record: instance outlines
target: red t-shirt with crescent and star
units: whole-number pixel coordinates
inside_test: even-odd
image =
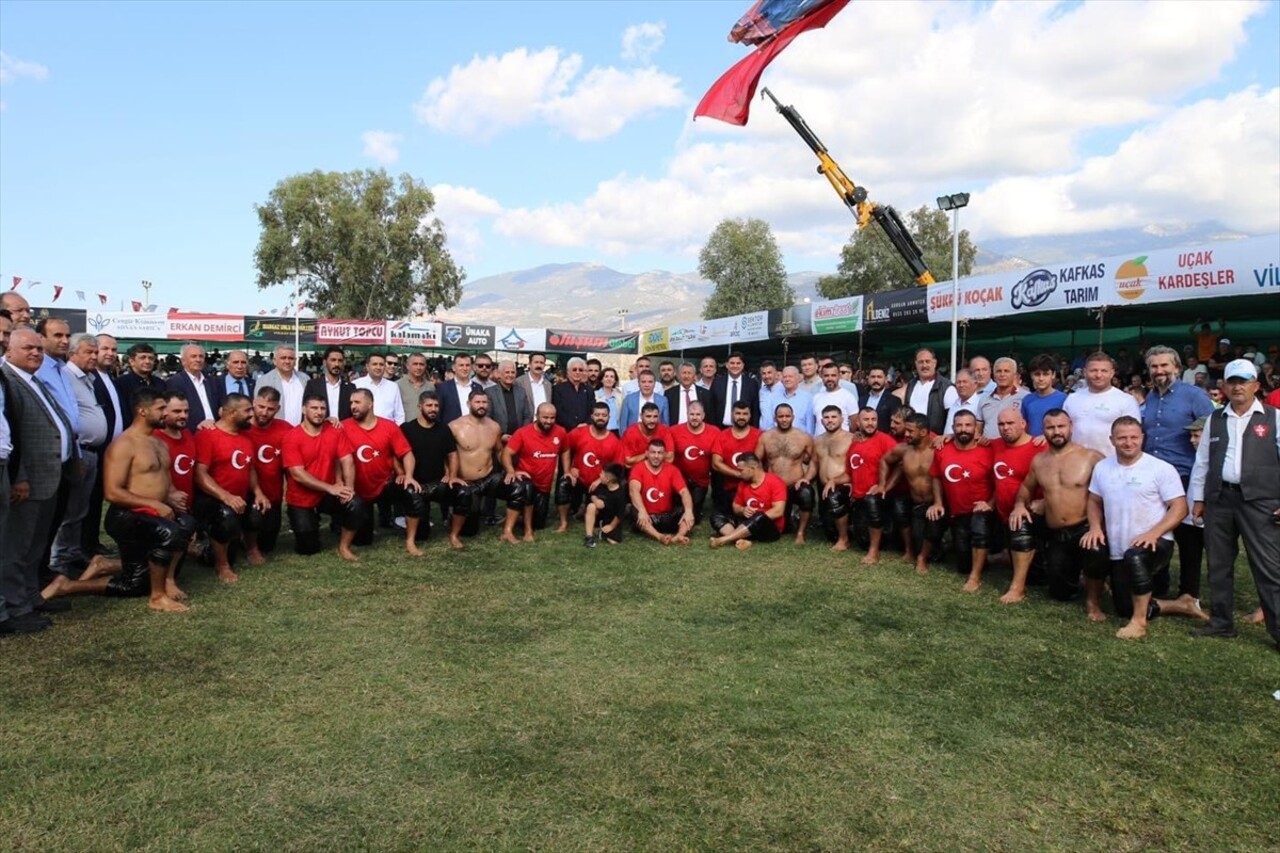
[[[316,478],[327,483],[336,483],[340,459],[352,455],[353,450],[346,435],[347,430],[337,428],[327,421],[323,425],[319,434],[314,436],[308,434],[304,423],[295,427],[285,436],[282,451],[283,464],[286,469],[302,468]],[[290,477],[288,485],[288,503],[292,506],[305,509],[317,507],[325,497],[324,493],[312,490]]]
[[[629,458],[644,454],[652,440],[657,439],[662,441],[667,452],[674,452],[674,446],[671,431],[666,425],[658,424],[653,433],[646,435],[641,430],[641,424],[635,422],[624,433],[621,439],[624,457]],[[642,460],[636,464],[644,464]]]
[[[850,476],[851,486],[851,494],[854,499],[860,499],[867,496],[869,489],[879,483],[879,465],[882,457],[897,446],[897,441],[888,433],[877,431],[870,438],[852,443],[846,458],[846,469]]]
[[[568,433],[567,441],[571,454],[571,467],[578,469],[581,484],[589,488],[599,477],[604,465],[623,462],[621,440],[612,432],[607,430],[603,439],[594,436],[590,425],[583,424],[576,427]]]
[[[629,480],[640,484],[642,502],[645,509],[649,514],[661,514],[669,512],[676,506],[676,498],[681,490],[687,488],[683,477],[674,465],[664,462],[655,474],[644,461],[631,468]]]
[[[528,473],[537,491],[549,494],[553,483],[559,455],[566,448],[567,432],[559,425],[554,425],[550,431],[544,434],[535,424],[529,424],[518,429],[511,437],[507,445],[515,456],[515,470]]]
[[[978,446],[962,451],[953,442],[949,442],[935,452],[930,475],[941,480],[946,506],[952,516],[971,514],[976,502],[989,500],[993,495],[993,455],[990,447]]]
[[[726,465],[736,468],[738,456],[744,453],[755,453],[762,432],[758,428],[750,427],[745,437],[739,438],[734,435],[731,427],[721,430],[712,453],[719,454]]]
[[[355,479],[354,490],[363,500],[371,500],[377,497],[393,478],[395,459],[409,453],[411,449],[399,426],[389,419],[377,417],[373,428],[367,431],[353,417],[342,421],[343,430],[347,435],[355,465]]]
[[[787,488],[784,482],[776,475],[766,472],[760,486],[754,486],[748,481],[740,481],[734,499],[734,504],[751,508],[763,513],[778,502],[787,502]],[[784,530],[786,519],[785,513],[773,521],[780,532]]]
[[[171,483],[174,489],[184,493],[190,500],[194,495],[194,471],[196,455],[195,441],[189,430],[182,430],[180,438],[174,439],[161,429],[153,430],[153,436],[165,444],[169,454]]]
[[[705,423],[701,433],[693,434],[686,423],[670,428],[674,446],[674,463],[687,481],[703,488],[709,488],[712,456],[720,430],[714,426]]]
[[[254,447],[254,465],[260,489],[273,506],[282,503],[284,491],[284,468],[282,462],[282,450],[285,436],[294,429],[292,425],[281,419],[275,418],[265,427],[259,427],[256,423],[248,430],[247,434]]]
[[[245,498],[250,495],[250,477],[254,455],[253,443],[245,431],[233,434],[216,427],[211,429],[198,430],[195,437],[197,463],[206,466],[210,476],[219,487],[236,497]]]
[[[1032,462],[1037,455],[1049,449],[1047,444],[1039,445],[1029,441],[1021,445],[1011,446],[1002,440],[993,442],[990,446],[994,451],[993,474],[995,480],[996,510],[1002,520],[1006,521],[1016,502],[1016,496],[1021,485],[1028,475]],[[1038,487],[1033,499],[1042,496],[1041,491]]]

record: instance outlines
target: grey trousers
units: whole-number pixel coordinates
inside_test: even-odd
[[[1235,564],[1239,540],[1243,539],[1248,561],[1264,612],[1267,632],[1280,644],[1280,526],[1276,526],[1273,514],[1280,505],[1280,501],[1270,500],[1246,501],[1239,490],[1223,488],[1217,500],[1205,504],[1205,541],[1208,558],[1211,624],[1217,627],[1229,627],[1233,624]]]
[[[6,526],[9,510],[11,490],[7,459],[0,462],[0,543],[6,543]],[[7,609],[2,586],[0,586],[0,622],[6,621],[9,615]]]
[[[50,571],[73,578],[77,578],[93,555],[84,553],[82,546],[82,528],[86,518],[97,472],[98,455],[85,449],[80,461],[82,467],[79,479],[73,479],[69,485],[66,506],[62,520],[51,547]]]
[[[10,618],[30,614],[41,601],[39,580],[42,560],[56,512],[57,496],[41,500],[28,499],[10,507],[5,533],[5,546],[0,553],[0,597],[4,597]]]

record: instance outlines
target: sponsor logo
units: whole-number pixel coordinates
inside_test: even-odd
[[[1115,283],[1117,295],[1124,299],[1131,301],[1141,298],[1144,293],[1149,282],[1149,273],[1145,265],[1148,256],[1140,256],[1123,262],[1117,270],[1115,276]]]
[[[634,351],[638,337],[634,334],[613,336],[601,333],[560,331],[548,331],[548,348],[573,351],[594,351],[598,352],[617,351]]]
[[[433,347],[439,346],[440,340],[440,326],[436,323],[407,320],[394,323],[389,329],[390,343],[395,344],[406,344]]]
[[[1266,424],[1259,424],[1252,427],[1255,435],[1259,438],[1265,439],[1270,431]]]
[[[95,333],[99,333],[112,322],[100,313],[91,317],[87,317],[87,324]]]
[[[1016,310],[1035,307],[1043,304],[1056,291],[1058,283],[1058,277],[1046,269],[1036,269],[1012,286],[1010,290],[1010,306]]]
[[[1269,264],[1265,269],[1254,269],[1253,274],[1258,288],[1276,287],[1280,286],[1280,269],[1274,264]]]
[[[459,343],[463,337],[463,330],[461,326],[451,325],[445,325],[443,333],[444,341],[451,346]]]
[[[890,314],[891,310],[890,307],[878,307],[874,299],[867,299],[865,303],[864,317],[864,321],[868,323],[877,322],[888,322],[891,318]]]
[[[525,349],[528,343],[517,332],[515,328],[511,328],[499,341],[503,348],[508,351]]]

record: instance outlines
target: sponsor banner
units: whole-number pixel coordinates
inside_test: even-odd
[[[594,353],[636,354],[638,348],[638,334],[622,332],[578,331],[554,329],[546,329],[546,351],[558,352],[579,353],[583,352]]]
[[[439,347],[442,336],[442,323],[415,319],[389,322],[387,326],[387,339],[390,346],[401,347]]]
[[[811,307],[811,319],[814,334],[821,335],[858,332],[861,328],[862,318],[862,296],[851,296],[838,299],[813,303]]]
[[[670,348],[668,330],[667,326],[644,331],[640,336],[639,351],[641,355],[664,352]]]
[[[767,327],[771,337],[780,339],[796,336],[805,336],[813,334],[813,328],[811,320],[811,306],[806,303],[779,309],[772,309],[768,312]]]
[[[1280,238],[1273,235],[1237,241],[1176,248],[1063,264],[1044,265],[1033,269],[965,279],[959,283],[959,319],[980,319],[1043,311],[1248,295],[1276,287],[1276,272],[1280,259]],[[945,282],[928,287],[928,311],[930,321],[950,321],[952,308],[952,284]]]
[[[547,332],[546,328],[504,327],[495,327],[496,349],[507,352],[538,352],[546,349]]]
[[[231,341],[238,342],[244,340],[244,315],[199,314],[191,313],[174,313],[166,315],[166,338],[174,340]]]
[[[245,342],[282,343],[292,344],[295,339],[295,318],[252,316],[245,316],[243,338]],[[317,321],[313,318],[298,318],[296,328],[299,344],[315,344],[316,328]]]
[[[118,312],[91,312],[86,317],[87,331],[97,334],[106,334],[121,339],[166,339],[168,329],[166,314],[152,313]]]
[[[760,340],[769,338],[769,311],[760,311],[742,315],[668,327],[669,345],[673,350]]]
[[[928,322],[930,318],[927,307],[927,296],[926,287],[914,286],[909,288],[886,292],[864,295],[862,312],[864,327],[869,328],[880,326],[918,324]]]
[[[494,349],[494,326],[459,323],[444,323],[442,327],[441,347],[486,351]]]
[[[377,345],[386,345],[387,322],[382,320],[330,320],[320,319],[316,325],[316,343],[321,344]]]
[[[100,334],[87,325],[87,311],[83,309],[73,309],[54,306],[50,307],[43,307],[31,306],[31,321],[33,326],[42,319],[55,318],[61,319],[67,322],[71,334],[76,334],[88,332],[95,334]]]

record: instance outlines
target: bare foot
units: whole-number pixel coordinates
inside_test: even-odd
[[[862,558],[861,563],[864,565],[875,565],[878,561],[878,553],[873,552],[869,552]]]
[[[967,581],[963,588],[967,593],[976,593],[981,587],[981,580],[970,577]]]
[[[1169,613],[1207,621],[1210,617],[1200,606],[1198,600],[1189,596],[1181,596],[1177,599],[1161,603],[1160,608],[1162,613]]]
[[[1024,600],[1025,596],[1024,590],[1011,588],[998,600],[1003,604],[1013,604],[1020,603]]]
[[[911,550],[907,550],[904,554],[904,560],[908,563],[914,563],[917,559],[917,555]]]
[[[569,527],[567,522],[562,522],[557,528],[554,532],[557,533],[564,533],[569,531]]]
[[[664,545],[669,545],[673,542],[673,537],[668,534],[662,534],[658,540]]]
[[[504,532],[500,537],[500,540],[506,542],[510,544],[519,544],[519,540],[515,537],[513,533],[508,533]]]
[[[425,552],[421,550],[413,539],[406,539],[406,549],[409,554],[413,556],[423,556]]]
[[[724,543],[716,537],[710,537],[710,548],[715,549],[720,548]]]
[[[929,572],[927,561],[922,557],[916,558],[916,573],[921,576],[927,575]]]
[[[750,549],[753,545],[752,541],[747,539],[741,539],[736,542],[735,546],[738,550],[743,551]]]
[[[216,568],[217,579],[224,583],[236,583],[239,579],[238,575],[228,566],[220,566]]]
[[[802,532],[796,534],[796,536],[794,540],[794,544],[801,545],[805,544],[806,542],[805,534]]]
[[[186,605],[173,600],[167,596],[154,597],[149,599],[148,604],[149,609],[161,612],[187,612],[191,609]]]
[[[1116,637],[1122,639],[1138,639],[1147,635],[1146,626],[1134,622],[1130,622],[1116,632]]]
[[[266,559],[264,555],[256,548],[248,550],[246,557],[249,564],[255,567],[265,565]]]
[[[177,586],[176,582],[170,580],[166,580],[165,589],[165,596],[175,601],[184,601],[188,600],[188,594]]]
[[[1092,605],[1086,604],[1086,612],[1088,620],[1095,623],[1100,623],[1105,621],[1106,617],[1103,611],[1096,605]]]
[[[837,540],[838,541],[831,546],[830,550],[834,552],[842,552],[848,550],[848,545],[847,541]]]
[[[456,550],[462,550],[464,546],[463,542],[456,536],[449,536],[449,543],[452,548]]]
[[[54,574],[54,578],[41,592],[41,597],[46,600],[51,600],[59,596],[68,579],[64,575],[58,574]]]
[[[1263,610],[1260,606],[1248,617],[1244,621],[1248,624],[1263,624],[1265,621],[1265,615]],[[1208,618],[1207,615],[1203,618]]]
[[[534,536],[532,532],[526,532],[523,537],[523,542],[530,543],[535,542]]]
[[[690,539],[685,535],[679,535],[677,536],[673,536],[671,540],[673,543],[681,545],[690,545]]]
[[[348,548],[340,547],[337,550],[338,555],[343,559],[352,562],[359,562],[358,556]]]
[[[119,561],[113,561],[101,555],[95,555],[90,561],[85,570],[81,575],[79,580],[89,580],[106,573],[110,573],[114,567],[117,571],[119,566],[113,566],[112,563],[119,563]]]

